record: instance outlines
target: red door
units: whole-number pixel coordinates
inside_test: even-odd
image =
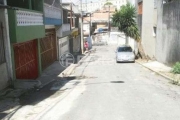
[[[37,52],[37,40],[33,40],[23,43],[15,44],[14,47],[14,54],[15,64],[16,78],[19,79],[36,79],[38,76],[38,69]]]

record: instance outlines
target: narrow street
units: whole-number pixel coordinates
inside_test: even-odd
[[[45,120],[179,120],[180,116],[179,112],[180,110],[180,88],[169,83],[169,81],[158,75],[150,71],[136,63],[115,63],[115,55],[114,51],[116,47],[114,46],[97,46],[95,52],[90,54],[75,70],[74,76],[76,76],[76,83],[74,87],[68,89],[72,89],[62,98],[56,103],[52,103],[53,105],[48,110],[44,111],[36,117],[36,119]]]
[[[0,120],[180,120],[180,23],[180,0],[15,0],[0,0]]]

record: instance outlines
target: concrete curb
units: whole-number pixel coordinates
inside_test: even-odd
[[[66,77],[68,75],[69,71],[73,69],[73,66],[76,64],[72,64],[68,67],[57,76],[62,77]]]
[[[89,53],[83,57],[77,64],[77,65],[81,65],[79,64],[84,61],[90,54]]]
[[[72,64],[68,67],[62,72],[61,73],[59,76],[60,77],[66,77],[72,74],[72,73],[79,64],[80,66],[80,63],[84,61],[89,55],[88,53],[87,55],[86,55],[76,64]]]
[[[168,76],[161,73],[150,68],[144,65],[140,62],[139,61],[135,61],[135,62],[148,69],[158,74],[159,75],[160,75],[165,78],[169,80],[174,81],[174,79]]]

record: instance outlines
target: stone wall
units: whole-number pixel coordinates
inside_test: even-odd
[[[156,59],[161,62],[171,65],[173,65],[175,62],[180,61],[180,23],[180,1],[176,1],[164,4],[163,4],[162,0],[159,0],[157,8],[158,8],[158,16],[157,27],[157,31],[156,50]]]

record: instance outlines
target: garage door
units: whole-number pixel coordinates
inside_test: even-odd
[[[19,79],[36,79],[38,76],[38,70],[37,53],[37,40],[31,40],[31,41],[23,43],[15,44],[14,47],[14,56],[15,64],[16,78]]]
[[[46,37],[40,40],[41,52],[41,58],[42,70],[44,70],[45,69],[57,60],[57,56],[56,45],[56,38],[55,29],[48,29],[50,30],[46,30]]]

